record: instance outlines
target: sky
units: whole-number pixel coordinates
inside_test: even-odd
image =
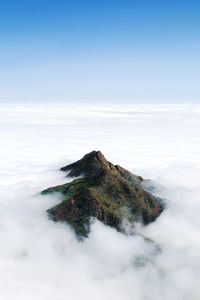
[[[192,0],[188,1],[114,0],[101,1],[83,0],[55,0],[37,0],[27,1],[5,0],[0,2],[0,102],[93,102],[98,103],[102,102],[119,103],[127,102],[132,103],[198,103],[200,99],[200,87],[199,83],[200,67],[200,2]]]

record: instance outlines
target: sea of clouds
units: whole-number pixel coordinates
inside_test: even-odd
[[[95,300],[170,300],[200,300],[200,278],[200,106],[166,106],[64,105],[43,104],[27,105],[19,104],[9,105],[1,104],[0,109],[0,285],[0,299],[5,300]],[[100,149],[111,162],[119,164],[135,173],[152,180],[155,193],[166,200],[167,207],[157,221],[145,227],[137,224],[135,228],[137,234],[133,236],[125,236],[97,221],[93,224],[90,236],[83,242],[78,241],[68,225],[55,223],[48,219],[45,210],[62,200],[59,196],[41,196],[40,191],[50,186],[66,182],[65,174],[59,171],[59,168],[82,157],[85,153]],[[154,240],[155,244],[149,242],[148,239]]]

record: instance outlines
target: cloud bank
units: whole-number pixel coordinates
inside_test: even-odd
[[[28,300],[62,300],[66,299],[75,300],[83,299],[144,300],[172,299],[179,300],[199,300],[200,296],[199,286],[200,276],[200,240],[199,236],[200,224],[200,142],[199,138],[200,122],[200,106],[175,106],[155,107],[147,106],[111,107],[93,106],[88,107],[69,105],[22,105],[0,105],[0,158],[1,162],[0,179],[0,266],[0,293],[2,299]],[[136,173],[153,180],[156,194],[167,199],[167,208],[157,221],[145,227],[136,225],[137,235],[127,237],[98,222],[94,222],[90,236],[84,243],[78,242],[69,226],[65,224],[56,224],[47,218],[45,210],[61,200],[59,196],[41,196],[38,192],[49,186],[65,182],[64,174],[58,171],[59,167],[77,159],[93,149],[102,151],[108,159],[121,165]],[[143,236],[154,241],[155,244],[148,242]]]

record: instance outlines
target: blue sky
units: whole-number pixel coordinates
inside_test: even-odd
[[[196,1],[178,1],[124,0],[78,1],[48,0],[21,1],[8,0],[0,2],[0,40],[1,44],[0,53],[0,80],[1,84],[0,93],[0,101],[54,102],[59,101],[93,101],[98,102],[105,101],[116,102],[151,103],[191,103],[200,101],[200,87],[199,83],[200,73],[200,4]]]

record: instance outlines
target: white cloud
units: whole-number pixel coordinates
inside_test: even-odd
[[[118,107],[87,107],[67,105],[41,105],[0,105],[0,158],[1,162],[0,177],[0,292],[2,300],[45,300],[81,299],[150,300],[167,299],[184,300],[199,300],[200,260],[199,215],[200,207],[200,149],[199,132],[200,128],[199,107],[190,106],[174,107],[152,107],[148,106]],[[64,224],[57,224],[47,219],[46,210],[60,200],[60,196],[42,196],[37,193],[49,186],[65,182],[64,174],[58,171],[59,167],[78,159],[87,152],[94,149],[103,151],[108,159],[146,177],[153,179],[159,195],[168,199],[167,209],[157,221],[146,227],[138,226],[138,232],[161,246],[161,252],[157,251],[156,245],[148,242],[139,235],[132,237],[127,237],[97,222],[93,225],[90,237],[83,243],[78,242],[69,226]]]

